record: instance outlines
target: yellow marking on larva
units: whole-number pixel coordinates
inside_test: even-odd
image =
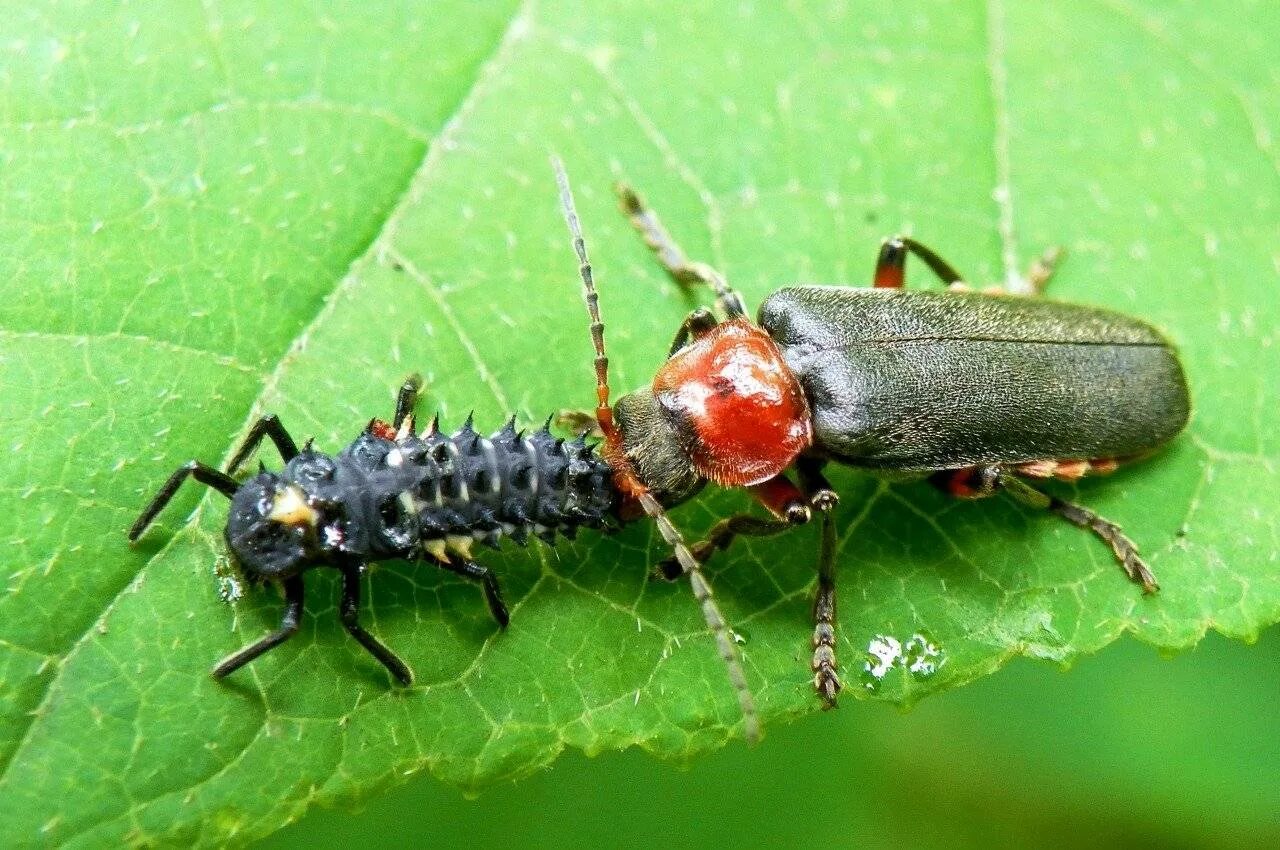
[[[290,484],[276,494],[272,502],[271,510],[267,515],[267,519],[286,525],[293,526],[307,525],[315,528],[320,518],[319,513],[308,504],[305,493],[296,485]]]
[[[473,537],[467,536],[450,535],[446,537],[446,545],[448,550],[456,553],[467,559],[472,558],[471,549],[473,541]]]
[[[443,562],[448,560],[446,541],[442,539],[423,540],[423,549],[439,561]]]
[[[454,441],[445,442],[446,450],[450,456],[452,472],[451,477],[457,487],[458,493],[457,499],[464,503],[469,503],[471,499],[468,486],[465,477],[459,471],[461,453]]]

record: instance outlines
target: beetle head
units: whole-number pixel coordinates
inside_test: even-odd
[[[614,412],[622,438],[623,449],[636,474],[662,505],[670,507],[689,499],[705,485],[706,479],[698,472],[690,458],[687,433],[683,433],[678,421],[659,403],[650,389],[646,388],[622,396],[615,405]]]

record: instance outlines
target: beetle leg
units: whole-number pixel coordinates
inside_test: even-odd
[[[810,506],[822,514],[817,586],[813,607],[814,634],[812,639],[813,651],[812,666],[815,690],[827,710],[838,705],[836,698],[842,686],[838,677],[836,653],[836,635],[837,613],[836,596],[835,531],[832,512],[840,498],[822,472],[823,462],[802,457],[796,464],[803,491],[808,495]]]
[[[1110,546],[1118,562],[1130,580],[1141,585],[1146,593],[1155,593],[1159,587],[1154,575],[1140,556],[1137,545],[1124,534],[1120,526],[1102,517],[1085,507],[1045,494],[1012,475],[1006,475],[1001,477],[1001,486],[1015,498],[1026,505],[1055,513],[1078,527],[1091,531]]]
[[[774,536],[792,528],[794,524],[785,520],[766,519],[748,514],[737,514],[716,523],[705,538],[691,546],[690,550],[699,563],[705,563],[715,551],[727,549],[737,536],[763,537]],[[664,579],[674,581],[683,575],[683,569],[673,556],[658,562],[655,572]]]
[[[1079,527],[1091,531],[1109,545],[1122,568],[1131,581],[1141,585],[1147,594],[1158,591],[1158,584],[1151,570],[1141,558],[1136,544],[1126,536],[1118,525],[1077,504],[1044,493],[1017,477],[1012,469],[990,465],[939,472],[931,477],[931,481],[948,493],[959,498],[981,498],[992,495],[997,489],[1003,489],[1020,502],[1036,509],[1050,511]]]
[[[711,311],[704,307],[699,307],[688,315],[678,330],[668,353],[668,357],[672,357],[690,341],[698,339],[716,327],[718,323]]]
[[[423,379],[419,374],[413,373],[406,377],[399,390],[392,425],[398,431],[406,418],[413,413],[423,385]]]
[[[301,576],[295,576],[283,581],[286,600],[286,608],[278,629],[255,643],[245,647],[218,663],[212,670],[212,676],[217,679],[222,679],[292,637],[298,630],[303,610],[304,590],[303,582]]]
[[[562,409],[555,414],[553,421],[556,425],[576,435],[582,435],[599,439],[604,437],[594,413],[579,409]]]
[[[737,536],[770,537],[809,521],[812,515],[805,496],[786,476],[780,475],[750,488],[751,495],[774,515],[775,519],[766,519],[747,514],[738,514],[717,522],[703,540],[691,546],[691,551],[698,562],[703,563],[717,550],[727,549]],[[658,563],[657,572],[664,578],[674,580],[684,573],[674,558],[668,558]]]
[[[715,291],[721,308],[728,319],[746,316],[746,309],[740,295],[729,287],[723,276],[708,264],[689,260],[687,256],[670,235],[656,214],[630,186],[620,182],[615,186],[622,208],[668,274],[677,282],[685,285],[700,284],[711,286]]]
[[[903,236],[896,236],[886,240],[882,243],[876,264],[873,280],[873,288],[901,288],[905,286],[905,264],[907,253],[913,254],[923,261],[943,282],[949,285],[962,284],[962,277],[954,268],[931,249],[913,239]]]
[[[1013,277],[1006,286],[997,285],[986,287],[981,291],[986,294],[1001,295],[1034,296],[1042,294],[1064,253],[1062,247],[1052,246],[1031,263],[1025,276],[1021,278]],[[965,284],[952,284],[951,289],[958,290],[969,289]]]
[[[1042,294],[1066,252],[1059,246],[1051,246],[1029,266],[1024,280],[1029,294],[1037,295]]]
[[[258,419],[252,427],[242,444],[226,467],[227,473],[234,473],[249,455],[256,450],[264,438],[270,438],[283,460],[287,463],[298,454],[298,448],[275,414],[268,414]]]
[[[343,592],[340,607],[340,618],[345,629],[403,685],[408,686],[412,684],[412,674],[408,667],[398,656],[362,627],[358,622],[360,595],[360,568],[357,564],[342,567],[343,579]]]
[[[813,654],[811,665],[814,675],[814,687],[825,709],[837,708],[837,696],[842,686],[837,674],[836,643],[837,612],[835,590],[835,531],[831,510],[822,512],[821,538],[818,571],[818,581],[813,608],[814,631],[812,640]]]

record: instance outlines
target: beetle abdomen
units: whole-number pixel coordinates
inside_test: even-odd
[[[761,306],[759,322],[783,348],[785,358],[805,388],[813,414],[816,452],[850,465],[912,472],[998,463],[1121,457],[1148,452],[1172,438],[1186,425],[1190,403],[1181,367],[1170,344],[1148,324],[1115,312],[1030,298],[962,293],[813,287],[780,289]]]

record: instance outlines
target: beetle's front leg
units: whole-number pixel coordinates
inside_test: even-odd
[[[775,519],[766,519],[747,514],[738,514],[717,522],[705,538],[691,547],[691,552],[700,563],[705,562],[715,551],[727,549],[738,536],[766,537],[778,534],[809,521],[811,512],[804,494],[783,474],[749,488],[753,497],[771,512]],[[674,558],[667,558],[658,564],[658,572],[662,577],[673,580],[683,575],[683,570]]]
[[[715,328],[718,323],[711,311],[704,307],[699,307],[690,313],[682,323],[675,336],[668,354],[669,359],[688,344],[691,340],[695,341]]]
[[[722,275],[708,264],[689,260],[687,256],[667,231],[656,214],[631,187],[624,183],[618,183],[615,187],[623,209],[636,229],[653,252],[664,269],[676,282],[683,284],[701,284],[711,286],[716,293],[719,304],[728,319],[746,316],[745,306],[740,295],[730,288]]]

